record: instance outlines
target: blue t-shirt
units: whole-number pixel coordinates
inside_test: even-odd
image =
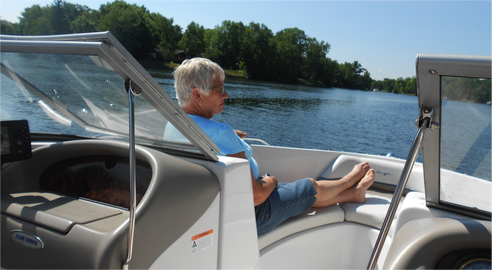
[[[241,139],[229,125],[222,123],[213,121],[203,117],[195,115],[188,114],[193,121],[211,138],[220,149],[220,155],[224,156],[228,154],[235,154],[240,152],[244,152],[250,164],[254,176],[257,180],[259,176],[259,171],[258,164],[252,156],[253,152],[251,147],[245,141]]]

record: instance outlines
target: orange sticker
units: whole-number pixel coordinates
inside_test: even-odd
[[[211,247],[213,243],[213,229],[210,230],[197,235],[193,236],[191,242],[191,255],[193,255],[205,250]]]
[[[192,237],[192,241],[195,241],[196,240],[212,234],[213,234],[213,229],[210,230],[205,232],[204,232],[200,234],[196,235]]]

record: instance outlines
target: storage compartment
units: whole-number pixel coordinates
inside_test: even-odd
[[[106,155],[91,155],[63,160],[52,165],[43,172],[40,179],[40,187],[49,191],[71,195],[77,197],[82,197],[101,202],[123,207],[129,209],[130,203],[130,190],[129,159],[125,157]],[[138,160],[136,168],[136,196],[137,206],[144,195],[150,183],[152,176],[152,170],[149,164],[143,161]]]

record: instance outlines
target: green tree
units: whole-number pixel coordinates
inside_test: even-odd
[[[364,68],[362,66],[357,60],[352,63],[347,62],[339,65],[339,70],[336,75],[337,76],[335,80],[335,86],[343,88],[354,89],[368,89],[371,84],[370,75],[368,71]]]
[[[240,56],[242,47],[243,35],[245,31],[245,27],[241,21],[239,23],[226,20],[220,26],[216,26],[212,32],[209,38],[208,50],[207,54],[209,58],[215,61],[225,68],[230,69],[239,69]]]
[[[68,16],[65,16],[65,8],[66,2],[61,0],[54,0],[54,2],[51,6],[49,10],[50,10],[51,24],[53,28],[55,34],[63,34],[70,33],[70,25],[68,20],[69,20]]]
[[[79,17],[83,14],[91,11],[91,9],[86,6],[82,6],[77,4],[68,3],[62,0],[54,0],[53,4],[49,7],[51,24],[54,30],[55,34],[64,34],[73,33],[72,23]]]
[[[175,51],[179,48],[178,43],[181,39],[183,35],[181,27],[177,25],[173,25],[173,18],[169,19],[165,17],[158,13],[151,13],[149,16],[151,24],[152,33],[157,44],[157,48],[163,59],[169,61],[173,59],[175,55]]]
[[[475,86],[472,90],[471,97],[471,101],[478,103],[485,103],[491,101],[491,80],[489,79],[474,79],[475,81]]]
[[[91,11],[87,6],[84,6],[68,3],[62,0],[56,0],[49,6],[41,7],[38,5],[34,5],[24,10],[21,14],[18,30],[18,34],[27,35],[38,35],[61,34],[74,33],[76,29],[73,28],[74,24],[82,15]]]
[[[366,90],[372,90],[371,86],[372,82],[372,77],[371,79],[369,71],[365,70],[364,70],[363,74],[359,79],[359,85],[360,85],[359,89]]]
[[[275,59],[272,66],[273,80],[280,82],[293,83],[297,83],[298,78],[301,78],[301,70],[304,64],[304,60],[303,56],[305,52],[305,46],[307,41],[307,37],[303,31],[297,28],[290,28],[279,31],[270,41],[270,46],[272,47]]]
[[[339,66],[338,62],[329,58],[325,58],[325,65],[326,65],[325,69],[326,71],[323,75],[321,79],[321,82],[327,87],[332,87],[335,85],[336,81],[337,74],[339,73]]]
[[[490,89],[491,91],[491,84],[490,79],[465,78],[461,77],[445,77],[443,81],[443,98],[450,99],[450,100],[467,101],[481,103],[485,103],[490,100],[491,96]]]
[[[156,45],[151,32],[148,10],[143,6],[138,6],[135,4],[128,4],[123,1],[116,0],[115,2],[100,6],[100,19],[97,25],[98,31],[110,31],[125,47],[136,59],[143,59],[147,58],[149,53],[154,51]]]
[[[12,23],[6,20],[1,20],[0,33],[0,34],[11,35],[15,35],[19,34],[19,25],[16,23]]]
[[[54,34],[55,32],[51,25],[50,18],[50,10],[46,7],[42,8],[38,5],[34,5],[27,8],[21,13],[20,21],[19,22],[20,34],[25,35],[47,35]]]
[[[269,42],[273,35],[272,31],[266,25],[251,22],[245,29],[242,39],[242,46],[240,59],[244,64],[249,78],[264,80],[271,78],[272,60],[272,49],[270,46]]]
[[[187,27],[187,28],[181,39],[178,43],[179,48],[185,50],[186,54],[194,57],[200,54],[205,52],[206,47],[204,42],[205,38],[205,31],[204,27],[192,21]]]
[[[325,79],[326,75],[329,71],[328,72],[327,58],[326,57],[328,53],[330,48],[329,44],[323,41],[319,42],[314,38],[307,38],[307,42],[305,44],[305,57],[303,71],[303,77],[308,80],[316,81],[320,80]]]
[[[390,79],[386,78],[382,81],[372,81],[370,89],[377,89],[384,92],[396,93],[410,95],[417,95],[416,84],[416,77],[408,77],[404,79],[401,77],[397,79]]]
[[[382,91],[387,92],[393,93],[393,91],[395,84],[395,80],[393,79],[384,78],[382,85],[383,83]]]
[[[399,77],[395,82],[394,86],[393,93],[400,93],[404,92],[405,85],[404,84],[404,79],[401,77]]]
[[[98,30],[97,25],[99,21],[100,17],[99,12],[96,10],[91,10],[86,12],[85,12],[80,16],[70,23],[71,28],[74,33],[76,33],[97,32]]]
[[[405,79],[405,85],[403,93],[409,95],[415,95],[417,94],[416,87],[416,77],[408,77],[406,78]]]

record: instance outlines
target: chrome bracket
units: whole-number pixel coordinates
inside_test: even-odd
[[[423,128],[429,128],[430,131],[441,128],[440,127],[440,124],[437,122],[432,121],[433,119],[433,109],[431,108],[426,107],[422,107],[418,117],[415,122],[415,126],[418,128],[421,128],[423,124],[425,119],[427,118],[429,119],[428,126]]]

